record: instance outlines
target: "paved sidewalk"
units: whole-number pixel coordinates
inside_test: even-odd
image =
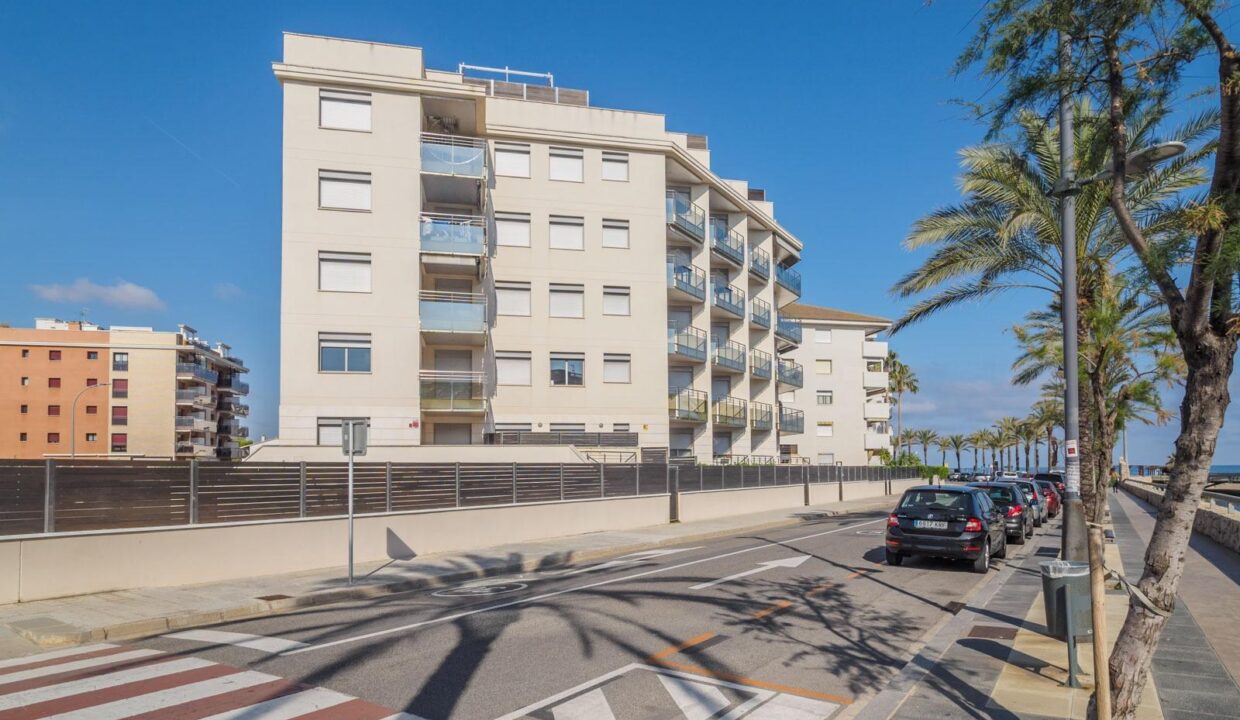
[[[347,585],[345,567],[192,586],[139,589],[0,606],[0,659],[37,652],[44,647],[151,636],[173,630],[277,613],[290,609],[365,598],[433,586],[456,583],[498,574],[526,571],[653,549],[665,545],[706,540],[764,528],[792,525],[811,519],[848,512],[889,509],[892,498],[877,498],[757,513],[699,522],[660,525],[619,532],[600,532],[476,550],[464,553],[429,555],[414,561],[358,564],[355,586]]]

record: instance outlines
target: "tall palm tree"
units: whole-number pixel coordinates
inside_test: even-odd
[[[1030,415],[1027,419],[1041,434],[1045,434],[1048,451],[1048,468],[1054,467],[1057,462],[1057,456],[1054,439],[1054,429],[1062,423],[1062,400],[1045,399],[1039,401],[1034,404]],[[1040,462],[1036,465],[1040,468]]]
[[[1028,472],[1036,472],[1038,465],[1030,465],[1031,450],[1035,450],[1041,438],[1040,429],[1026,418],[1018,421],[1019,435],[1021,441],[1023,445],[1025,469]]]
[[[976,431],[967,436],[968,447],[973,451],[973,468],[976,469],[980,468],[978,454],[982,450],[984,460],[984,454],[986,439],[984,431]]]
[[[896,398],[896,435],[904,435],[905,431],[902,419],[904,393],[916,395],[919,391],[918,378],[909,366],[899,360],[896,351],[888,350],[887,365],[889,377],[889,393]]]
[[[996,424],[997,437],[1003,456],[1003,467],[1008,468],[1013,466],[1011,459],[1014,454],[1010,451],[1019,441],[1019,419],[1009,416],[1000,419]]]
[[[928,452],[930,445],[934,444],[938,437],[937,433],[933,430],[929,429],[916,430],[917,443],[921,446],[923,454],[923,464],[928,465]]]
[[[961,470],[961,456],[962,452],[971,446],[969,439],[964,434],[951,434],[940,438],[939,443],[944,452],[950,450],[954,453],[956,462],[955,467],[957,471]]]

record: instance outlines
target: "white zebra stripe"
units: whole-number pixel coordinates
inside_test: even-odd
[[[0,660],[0,668],[10,667],[48,660],[73,656],[115,647],[115,645],[103,643],[81,646],[5,660]]]
[[[92,658],[55,664],[43,667],[0,674],[0,685],[77,670],[114,664],[162,654],[158,651],[146,649],[139,649]]]
[[[0,696],[0,710],[6,710],[113,687],[127,683],[150,679],[185,671],[213,665],[214,663],[198,658],[184,658],[100,675],[27,690]]]
[[[265,673],[246,671],[186,685],[57,715],[45,720],[118,720],[158,709],[189,703],[217,695],[266,683],[280,678]]]
[[[252,718],[266,720],[289,720],[313,711],[334,706],[355,699],[351,696],[323,688],[316,688],[272,699],[264,702],[214,715],[203,720],[247,720]]]

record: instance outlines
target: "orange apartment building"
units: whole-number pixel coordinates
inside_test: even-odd
[[[195,329],[183,325],[175,332],[163,332],[144,327],[104,327],[91,323],[37,317],[34,328],[0,328],[0,459],[68,458],[240,459],[244,451],[237,441],[249,435],[241,420],[249,411],[243,400],[249,389],[242,377],[248,370],[224,343],[211,346],[197,338]]]

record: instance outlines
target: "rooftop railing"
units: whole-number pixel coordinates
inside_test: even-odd
[[[684,200],[682,196],[670,192],[666,193],[666,204],[667,224],[686,234],[698,242],[703,242],[705,238],[706,215],[702,208],[695,204]]]
[[[483,178],[486,173],[486,141],[470,137],[429,133],[421,133],[421,154],[422,171],[426,173]]]
[[[480,216],[422,212],[420,216],[420,243],[422,252],[477,256],[483,256],[487,253],[486,232],[486,219]]]

